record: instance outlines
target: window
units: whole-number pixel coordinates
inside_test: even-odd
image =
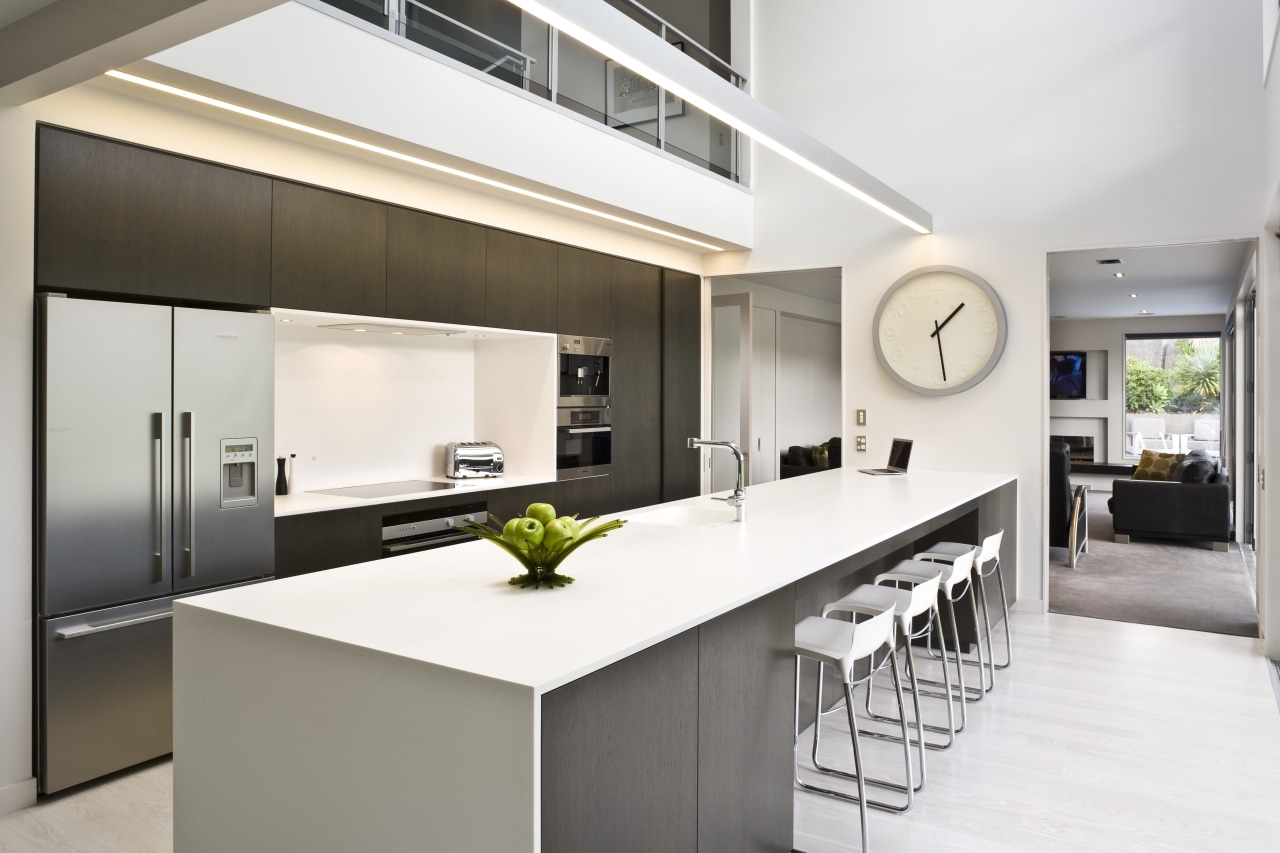
[[[1125,339],[1125,456],[1138,457],[1144,449],[1183,453],[1199,449],[1215,457],[1220,454],[1220,413],[1221,373],[1219,335],[1210,333],[1191,333],[1178,336],[1133,335]]]

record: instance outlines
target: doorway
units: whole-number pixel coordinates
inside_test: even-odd
[[[1238,347],[1248,351],[1250,331],[1238,336],[1231,322],[1241,293],[1247,292],[1256,239],[1191,244],[1095,249],[1048,254],[1049,354],[1077,354],[1088,366],[1082,394],[1050,396],[1047,435],[1070,445],[1069,487],[1087,486],[1088,552],[1070,569],[1066,549],[1049,548],[1046,568],[1049,611],[1067,614],[1257,637],[1257,610],[1239,544],[1244,528],[1238,478],[1253,476],[1244,459],[1248,416],[1233,417],[1236,400],[1245,404],[1246,355],[1238,372],[1231,361]],[[1178,471],[1176,483],[1140,483],[1152,470],[1169,478],[1190,450],[1205,458],[1206,483],[1193,485],[1187,466]],[[1194,508],[1195,518],[1178,516],[1193,510],[1175,500],[1164,510],[1161,501],[1183,495],[1177,488],[1214,491],[1212,500]],[[1071,523],[1067,518],[1046,517],[1046,527]],[[1049,488],[1059,488],[1058,478],[1050,478]]]
[[[722,276],[709,279],[712,299],[711,344],[711,434],[714,439],[734,441],[746,455],[748,485],[820,471],[831,464],[830,444],[837,438],[835,460],[840,458],[842,380],[840,320],[840,268]],[[733,488],[736,472],[733,458],[727,454],[711,455],[710,489],[714,492]],[[797,466],[786,464],[794,459],[805,464]]]

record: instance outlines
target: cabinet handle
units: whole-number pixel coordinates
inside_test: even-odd
[[[163,468],[164,452],[164,412],[153,413],[153,469],[154,473],[153,494],[153,518],[155,533],[155,547],[153,556],[157,582],[163,582],[165,578],[164,519],[164,472]]]
[[[187,576],[194,577],[196,573],[194,555],[195,501],[194,466],[193,462],[194,448],[194,415],[191,411],[183,414],[186,422],[185,449],[184,457],[186,490],[186,520],[187,524],[185,553],[187,566]]]
[[[564,429],[563,431],[569,434],[594,433],[611,431],[611,426],[604,426],[606,427],[574,428]]]
[[[55,632],[58,639],[72,639],[93,634],[129,627],[149,622],[172,618],[172,611],[125,619],[100,625],[85,625]]]

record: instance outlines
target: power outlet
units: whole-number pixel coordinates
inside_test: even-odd
[[[857,409],[855,412],[855,425],[861,426],[865,426],[867,422],[867,415],[865,409]]]
[[[856,451],[863,452],[867,451],[867,445],[866,436],[860,435],[855,437],[855,447]]]

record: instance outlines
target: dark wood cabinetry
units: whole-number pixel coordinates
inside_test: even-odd
[[[42,126],[38,132],[36,255],[36,286],[45,290],[84,291],[254,306],[271,304],[271,179],[239,170],[104,139]]]
[[[598,476],[580,479],[566,480],[557,482],[557,511],[562,515],[577,515],[580,520],[612,512],[611,484],[612,476]]]
[[[275,521],[276,577],[282,578],[374,560],[381,557],[381,537],[380,516],[374,507],[334,510],[277,517]]]
[[[387,316],[397,318],[480,326],[486,324],[486,238],[488,229],[478,225],[393,206],[388,209],[387,270]]]
[[[693,629],[546,694],[542,699],[542,849],[562,853],[696,851],[699,845],[698,760],[699,651],[698,629]],[[756,745],[749,742],[737,746],[749,755]]]
[[[386,289],[387,255],[387,205],[355,197],[276,179],[274,183],[271,219],[271,304],[278,307],[382,317],[387,315]]]
[[[607,255],[567,246],[559,246],[558,294],[558,332],[562,334],[606,338],[613,338],[613,312],[611,280],[611,258]]]
[[[486,325],[500,328],[556,333],[558,320],[558,247],[555,243],[497,230],[488,230],[486,252]]]
[[[700,490],[699,453],[687,448],[687,439],[701,433],[701,283],[698,275],[670,270],[663,270],[662,371],[662,502],[697,496]]]
[[[505,522],[514,517],[522,516],[529,505],[533,503],[550,503],[560,512],[556,482],[550,482],[534,485],[504,488],[488,492],[488,511]]]
[[[612,287],[615,310],[613,342],[614,346],[611,395],[613,428],[611,476],[612,484],[612,511],[618,512],[662,502],[661,436],[662,424],[662,270],[656,267],[615,258],[612,262]]]

